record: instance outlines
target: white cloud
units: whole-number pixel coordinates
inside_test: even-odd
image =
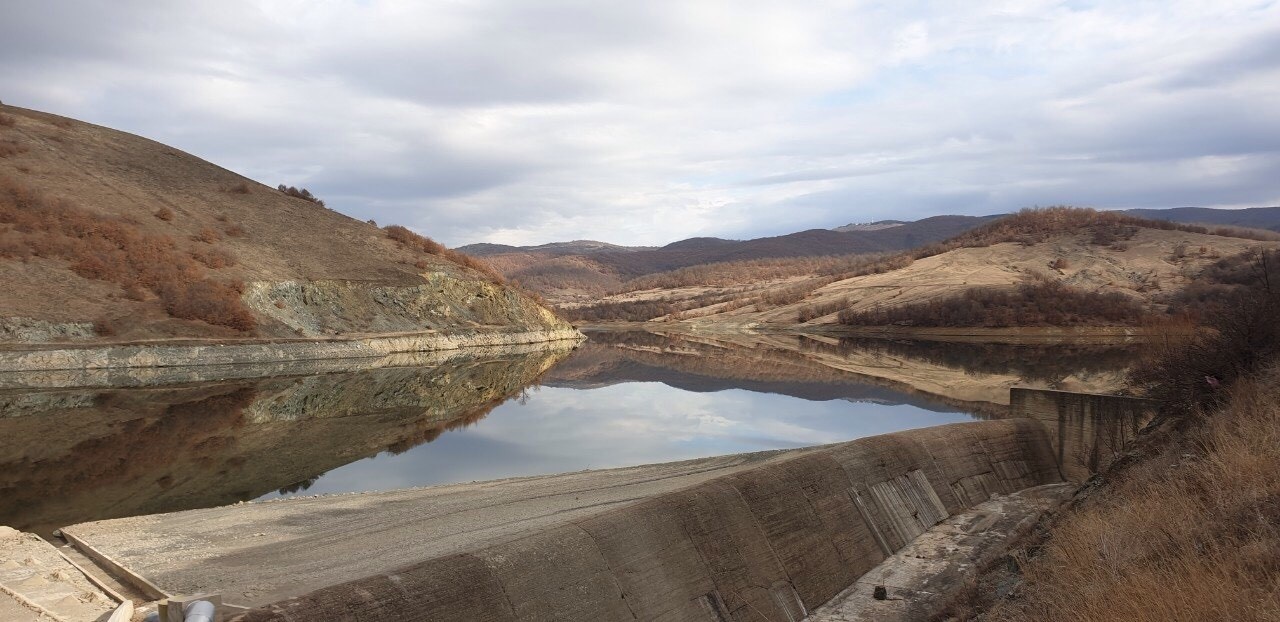
[[[1280,183],[1267,174],[1280,158],[1280,49],[1280,8],[1273,2],[1180,0],[1118,3],[1037,0],[936,5],[708,1],[617,4],[581,1],[365,2],[238,1],[199,5],[141,1],[108,3],[59,1],[8,6],[0,27],[0,95],[6,102],[61,113],[156,138],[269,183],[304,184],[355,217],[406,223],[453,245],[481,240],[526,244],[585,237],[624,243],[663,243],[692,235],[753,236],[888,217],[917,217],[946,212],[987,213],[1036,204],[1071,202],[1105,207],[1262,204],[1280,198]]]

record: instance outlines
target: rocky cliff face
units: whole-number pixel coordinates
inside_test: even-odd
[[[261,320],[262,331],[303,336],[318,336],[348,334],[446,331],[452,328],[515,327],[537,330],[562,330],[570,327],[547,310],[509,288],[478,280],[459,278],[443,272],[423,273],[423,284],[394,285],[357,281],[262,281],[249,284],[243,299]]]

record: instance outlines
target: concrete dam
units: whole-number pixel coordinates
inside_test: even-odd
[[[1066,494],[1062,456],[1098,454],[1099,443],[1133,431],[1151,413],[1143,400],[1033,390],[1013,399],[1016,418],[938,426],[810,448],[735,455],[626,468],[382,492],[300,498],[84,523],[63,529],[63,535],[87,555],[151,598],[217,592],[240,621],[404,620],[521,622],[542,620],[702,622],[866,619],[825,614],[824,608],[928,532],[994,498],[1053,485]],[[998,530],[987,520],[959,530]],[[1074,465],[1065,472],[1088,475]]]

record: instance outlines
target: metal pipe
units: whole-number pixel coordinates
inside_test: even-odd
[[[184,609],[184,622],[212,622],[215,611],[215,607],[211,602],[203,600],[189,602]]]

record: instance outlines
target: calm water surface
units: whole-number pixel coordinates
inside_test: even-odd
[[[82,521],[221,505],[259,498],[380,490],[623,466],[836,442],[872,435],[1001,415],[999,399],[1013,382],[1048,386],[1117,374],[1129,361],[1123,349],[1075,348],[1042,349],[774,338],[729,341],[602,332],[576,350],[464,353],[450,359],[317,374],[277,373],[264,378],[223,368],[217,380],[86,389],[0,391],[0,523],[43,533]]]

